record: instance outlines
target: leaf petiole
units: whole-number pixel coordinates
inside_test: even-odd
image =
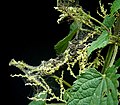
[[[63,79],[63,83],[70,88],[71,87],[72,87],[69,83],[64,80]],[[58,76],[54,75],[55,76],[50,76],[58,80],[60,79]]]

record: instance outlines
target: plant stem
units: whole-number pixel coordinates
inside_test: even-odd
[[[91,16],[89,16],[89,18],[100,24],[102,26],[109,32],[111,31],[102,23],[98,20]]]
[[[108,49],[107,55],[106,56],[105,63],[102,69],[101,73],[104,73],[105,72],[105,68],[106,70],[109,66],[109,65],[113,52],[114,48],[113,50],[113,45],[110,45]]]
[[[112,66],[115,60],[116,55],[117,55],[118,47],[115,42],[113,45],[112,43],[109,47],[105,61],[105,63],[101,72],[101,73],[105,73],[105,72],[107,68]],[[114,31],[113,35],[115,36],[119,34],[120,28],[120,13],[117,18],[116,25],[115,23]]]
[[[63,81],[63,82],[66,86],[71,87],[72,87],[69,83],[64,80]],[[59,77],[54,75],[55,76],[50,76],[58,80],[61,79]]]
[[[106,56],[105,63],[101,72],[102,73],[104,73],[105,72],[107,68],[112,66],[115,60],[115,58],[117,54],[118,46],[116,45],[110,45]]]
[[[113,64],[115,60],[116,54],[117,56],[118,46],[116,44],[114,47],[113,55],[110,62],[109,66],[111,67]]]

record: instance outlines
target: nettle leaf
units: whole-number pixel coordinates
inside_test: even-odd
[[[95,50],[99,48],[104,48],[109,42],[109,36],[107,31],[103,31],[101,35],[96,39],[98,40],[93,41],[90,45],[87,50],[88,52],[88,56]]]
[[[120,66],[120,57],[111,68],[110,66],[105,72],[105,73],[107,76],[108,77],[111,79],[117,89],[119,86],[118,78],[120,78],[120,74],[116,74],[118,69]]]
[[[114,0],[114,1],[111,7],[110,11],[112,15],[120,9],[120,0]]]
[[[64,103],[52,103],[50,104],[46,104],[49,105],[67,105]]]
[[[37,102],[37,100],[33,100],[33,101],[28,104],[31,105],[46,105],[46,102],[42,100],[38,100]],[[46,99],[47,95],[47,93],[45,92],[40,92],[37,96],[38,99]]]
[[[54,47],[55,50],[57,54],[59,54],[63,53],[66,49],[68,45],[68,43],[73,37],[77,31],[78,29],[78,24],[77,26],[76,22],[73,22],[70,26],[70,31],[68,35],[69,36],[67,36],[58,42]]]
[[[118,88],[119,84],[118,80],[117,80],[120,76],[120,74],[115,74],[117,73],[117,69],[115,65],[113,65],[113,66],[108,68],[105,73],[107,76],[107,77],[111,78],[110,79],[114,84],[115,88]]]
[[[109,16],[107,15],[104,20],[103,23],[106,27],[110,29],[110,27],[111,29],[115,21],[115,17],[113,16]]]
[[[115,67],[119,68],[120,66],[120,58],[115,62],[114,66],[115,64]]]
[[[115,84],[116,83],[113,83],[113,78],[116,78],[111,76],[112,75],[108,75],[109,72],[106,73],[108,74],[102,74],[99,72],[94,68],[90,68],[90,69],[85,70],[85,72],[81,74],[78,78],[74,83],[71,89],[71,96],[69,98],[67,105],[118,105],[117,94],[117,90]]]

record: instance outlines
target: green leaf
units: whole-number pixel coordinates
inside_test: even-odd
[[[120,9],[120,0],[114,0],[114,1],[110,9],[111,15],[112,15]]]
[[[88,52],[88,56],[95,50],[99,48],[102,48],[106,46],[109,42],[109,36],[107,31],[103,31],[101,35],[96,39],[98,40],[93,41],[90,45],[87,50]]]
[[[113,16],[109,16],[107,15],[104,20],[103,23],[107,28],[112,28],[113,25],[115,21],[115,17]]]
[[[114,66],[115,64],[115,67],[119,68],[120,66],[120,58],[115,62]]]
[[[54,47],[55,50],[57,54],[59,54],[63,53],[66,49],[68,45],[68,43],[73,37],[77,31],[78,29],[78,24],[77,26],[76,22],[73,22],[70,26],[70,31],[68,35],[69,36],[67,36],[58,42]]]
[[[46,102],[41,100],[35,101],[37,100],[34,100],[28,104],[31,105],[46,105]],[[47,95],[47,93],[45,92],[40,92],[37,96],[38,99],[46,99]]]
[[[68,88],[70,89],[67,89],[63,95],[63,99],[67,101],[69,101],[67,100],[71,97],[70,90],[72,88]]]
[[[105,72],[105,73],[107,76],[108,77],[109,77],[114,84],[114,85],[117,89],[119,87],[119,83],[117,79],[120,78],[120,74],[116,74],[118,69],[120,66],[120,57],[111,68],[110,66]]]
[[[90,69],[85,70],[85,72],[81,74],[78,78],[74,83],[71,89],[71,96],[68,101],[67,105],[118,105],[117,94],[117,90],[115,86],[115,85],[111,79],[113,77],[110,77],[106,74],[102,74],[95,69],[94,68],[90,68]]]
[[[118,80],[117,80],[120,76],[120,74],[116,74],[117,70],[118,69],[114,66],[113,66],[111,67],[110,67],[106,70],[105,75],[106,73],[107,77],[109,77],[114,84],[115,87],[118,88],[119,84]]]
[[[52,103],[50,104],[46,104],[49,105],[67,105],[64,103]]]

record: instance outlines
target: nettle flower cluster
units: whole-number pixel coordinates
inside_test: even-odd
[[[64,80],[64,73],[65,71],[69,71],[70,75],[74,77],[72,78],[77,78],[77,75],[83,73],[85,68],[89,68],[91,67],[98,68],[98,67],[103,65],[104,61],[104,59],[101,55],[101,49],[100,49],[96,51],[96,55],[93,60],[91,60],[88,54],[88,47],[89,47],[91,42],[95,40],[96,40],[97,37],[101,35],[101,31],[103,28],[107,30],[108,30],[106,26],[105,25],[100,23],[102,27],[95,27],[95,26],[91,20],[96,21],[93,17],[91,17],[89,13],[84,12],[84,10],[79,6],[75,6],[63,5],[63,3],[61,2],[57,2],[59,3],[58,7],[56,7],[54,8],[61,12],[60,18],[58,19],[58,23],[64,19],[64,18],[69,17],[74,21],[73,24],[74,25],[78,27],[73,31],[74,37],[70,40],[68,41],[68,45],[64,51],[60,54],[58,54],[56,58],[52,58],[47,61],[41,61],[41,64],[37,66],[33,66],[29,65],[22,61],[17,61],[14,59],[11,60],[9,64],[10,65],[15,66],[21,70],[24,74],[20,74],[10,75],[14,77],[16,76],[20,77],[25,78],[26,82],[26,85],[31,85],[31,86],[36,88],[36,90],[37,94],[41,93],[45,94],[43,93],[47,94],[47,98],[43,99],[37,97],[39,96],[35,95],[34,97],[29,97],[29,99],[34,100],[45,100],[50,101],[54,99],[55,99],[58,101],[66,102],[63,98],[63,96],[65,92],[66,89],[65,89],[63,84],[68,85],[66,86],[71,87],[71,85]],[[55,94],[53,89],[50,86],[46,80],[45,77],[49,77],[54,78],[59,85],[60,87],[60,92],[59,96]],[[66,68],[62,69],[61,75],[60,77],[54,74],[58,71],[65,65],[67,65]],[[79,68],[75,71],[72,70],[77,63]],[[105,16],[106,11],[102,9],[102,5],[101,8]],[[77,71],[79,72],[76,76],[75,72]],[[74,2],[76,1],[71,1]],[[57,0],[59,1],[61,0]]]
[[[94,60],[94,62],[89,62],[88,64],[88,56],[86,48],[87,48],[89,44],[86,43],[90,37],[90,40],[92,35],[93,37],[94,32],[89,33],[87,32],[84,38],[80,39],[75,37],[73,40],[69,41],[69,43],[67,48],[63,53],[59,55],[55,58],[52,58],[47,61],[41,61],[41,63],[40,65],[35,67],[36,66],[31,66],[22,61],[17,61],[14,59],[11,60],[9,64],[11,67],[11,65],[15,66],[21,70],[22,70],[24,74],[18,74],[12,75],[13,77],[18,76],[18,77],[20,76],[26,79],[26,84],[24,85],[30,85],[37,88],[37,93],[40,93],[42,88],[42,92],[44,92],[48,94],[50,96],[44,100],[46,100],[50,101],[54,99],[58,99],[56,100],[59,101],[65,102],[64,98],[63,100],[63,94],[64,96],[65,89],[63,85],[64,84],[65,84],[69,87],[71,87],[71,85],[70,84],[65,82],[65,80],[63,80],[64,73],[67,69],[69,71],[70,75],[71,75],[75,78],[77,78],[77,74],[76,76],[73,70],[75,64],[77,63],[79,66],[78,70],[79,72],[78,76],[81,72],[84,72],[84,69],[87,67],[97,67],[103,63],[103,59],[101,55],[100,56],[100,51],[98,51],[98,55]],[[60,94],[61,95],[57,96],[48,84],[46,80],[45,81],[46,76],[50,76],[56,79],[56,81],[60,86]],[[60,70],[61,67],[65,65],[67,65],[67,68],[64,68],[61,73],[61,77],[59,77],[55,76],[55,72],[59,70]],[[28,99],[37,100],[42,100],[44,99],[40,99],[36,97],[32,97]],[[96,63],[96,60],[99,61],[99,63]]]

